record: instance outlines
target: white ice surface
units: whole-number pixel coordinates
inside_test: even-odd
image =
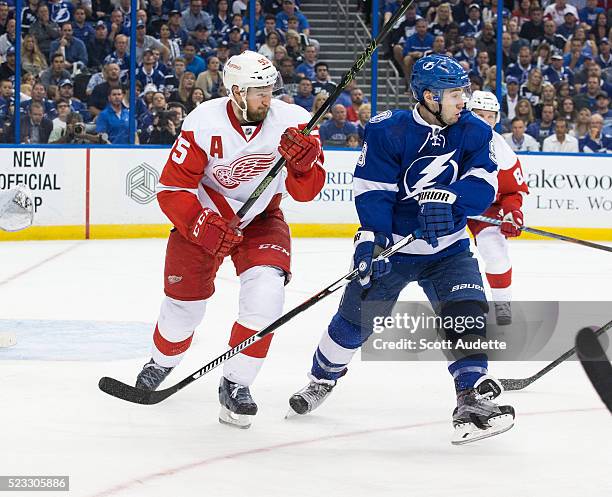
[[[331,296],[278,331],[267,361],[252,391],[261,409],[250,430],[238,430],[218,424],[217,382],[221,371],[215,371],[155,407],[134,405],[107,396],[97,389],[98,378],[108,375],[131,383],[148,357],[148,339],[162,299],[163,240],[0,243],[0,330],[18,329],[18,346],[0,351],[0,475],[71,475],[71,496],[190,497],[406,496],[605,497],[612,496],[612,421],[576,361],[564,364],[522,392],[508,393],[501,397],[517,409],[516,427],[502,436],[461,447],[450,446],[450,418],[455,399],[452,384],[444,363],[363,363],[356,357],[349,372],[324,406],[310,416],[284,421],[288,397],[305,384],[313,350],[338,303],[339,295]],[[612,257],[606,253],[565,243],[520,241],[512,244],[516,298],[528,300],[610,300]],[[352,244],[349,239],[294,240],[294,278],[287,288],[287,310],[341,276],[347,269]],[[166,383],[172,384],[226,350],[227,334],[236,314],[238,282],[229,263],[218,273],[217,290],[188,355]],[[513,363],[495,364],[491,372],[500,377],[528,377],[545,363]],[[416,284],[405,293],[406,298],[423,298]],[[25,492],[16,495],[41,495]]]

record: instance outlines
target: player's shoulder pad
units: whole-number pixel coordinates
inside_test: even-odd
[[[403,141],[407,135],[407,129],[413,120],[411,112],[402,110],[388,110],[371,117],[365,127],[365,140],[370,141],[377,138],[394,141],[398,140]]]
[[[218,98],[203,102],[187,115],[181,128],[186,131],[196,131],[204,129],[217,128],[220,121],[219,119],[211,119],[210,116],[217,116],[227,112],[226,108],[228,99],[224,98]]]
[[[470,111],[464,109],[461,113],[459,121],[454,126],[459,126],[464,129],[465,136],[470,138],[464,141],[467,143],[472,143],[479,145],[485,141],[490,142],[493,135],[493,131],[490,125]]]
[[[278,99],[273,99],[271,102],[271,111],[266,119],[277,120],[288,125],[286,126],[294,125],[294,123],[304,124],[309,122],[312,116],[307,110],[300,106],[295,104],[291,104]]]

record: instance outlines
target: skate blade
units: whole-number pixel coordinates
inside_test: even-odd
[[[300,416],[297,412],[290,407],[285,415],[284,419],[288,419],[286,420]]]
[[[511,429],[514,425],[514,417],[510,414],[506,414],[495,417],[489,420],[490,427],[482,430],[472,423],[467,423],[459,425],[455,428],[455,432],[451,441],[452,445],[462,445],[495,436],[503,433]]]
[[[219,422],[226,425],[236,427],[242,429],[248,429],[251,425],[253,416],[237,414],[232,412],[226,408],[222,406],[220,411],[219,418]]]
[[[7,348],[16,345],[17,341],[16,334],[12,332],[0,332],[0,348]]]

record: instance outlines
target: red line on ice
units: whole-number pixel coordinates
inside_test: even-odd
[[[220,461],[236,459],[245,456],[274,451],[280,449],[344,438],[356,437],[376,433],[405,430],[450,423],[445,420],[395,426],[361,430],[333,435],[329,435],[310,439],[292,441],[218,456],[164,470],[129,480],[92,495],[91,497],[105,497],[112,496],[139,484],[144,484],[156,479],[175,475],[179,473],[206,466]],[[571,409],[551,411],[543,411],[527,413],[521,413],[519,417],[582,412],[602,411],[606,408],[596,408]]]

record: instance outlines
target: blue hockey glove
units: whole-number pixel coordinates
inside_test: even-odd
[[[356,234],[354,240],[354,267],[358,269],[359,275],[359,283],[365,289],[369,288],[374,280],[378,279],[387,274],[391,271],[391,263],[388,258],[378,261],[373,260],[385,249],[392,243],[387,236],[383,233],[365,229],[359,229]]]
[[[438,246],[438,237],[446,235],[453,231],[454,225],[452,206],[456,199],[456,194],[449,189],[439,186],[419,193],[419,209],[418,218],[422,233],[423,239],[434,248]]]

